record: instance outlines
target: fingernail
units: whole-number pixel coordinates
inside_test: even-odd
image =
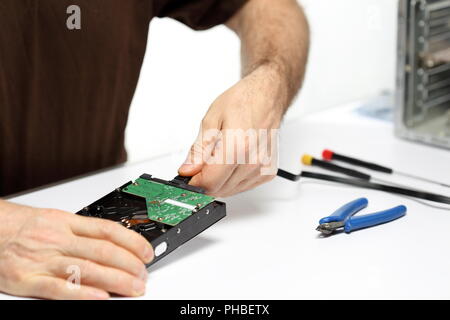
[[[153,248],[150,246],[149,246],[145,249],[144,256],[144,260],[145,260],[144,262],[148,263],[152,261],[153,259]]]
[[[93,290],[90,292],[90,296],[91,294],[93,300],[104,300],[109,299],[110,296],[109,295],[107,292],[99,290]]]
[[[133,291],[135,296],[140,296],[144,294],[145,293],[145,289],[146,283],[139,279],[135,279],[133,282]]]

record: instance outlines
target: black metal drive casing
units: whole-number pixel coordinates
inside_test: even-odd
[[[155,250],[155,258],[148,266],[152,265],[166,256],[174,250],[226,216],[226,207],[225,203],[218,201],[214,201],[196,212],[175,226],[171,226],[156,222],[148,223],[131,227],[129,228],[139,233],[149,241]],[[108,219],[120,223],[125,219],[131,219],[137,215],[141,215],[147,211],[145,199],[140,199],[129,194],[120,191],[133,182],[129,182],[86,207],[78,212],[79,215]],[[141,178],[173,186],[180,188],[201,193],[202,190],[188,185],[186,181],[176,179],[169,181],[154,178],[150,175],[144,173]],[[158,252],[157,248],[165,248],[164,252]]]

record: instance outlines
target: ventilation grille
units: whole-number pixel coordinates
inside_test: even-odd
[[[401,136],[415,140],[446,147],[450,147],[450,0],[400,0],[399,29],[399,37],[397,97],[397,133]]]

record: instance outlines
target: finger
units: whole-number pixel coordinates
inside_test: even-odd
[[[195,142],[191,147],[188,155],[183,165],[178,170],[179,175],[188,177],[192,177],[200,172],[204,164],[204,157],[207,156],[203,154],[205,150],[201,142],[198,137]]]
[[[261,176],[257,179],[245,179],[240,183],[232,190],[227,193],[223,192],[225,193],[220,197],[229,197],[236,194],[251,190],[271,181],[276,176],[263,175],[265,176]]]
[[[73,287],[66,281],[61,279],[48,276],[40,276],[32,279],[27,283],[24,296],[38,297],[39,298],[61,300],[104,300],[110,297],[106,291],[88,286]]]
[[[228,195],[233,193],[237,193],[237,188],[244,180],[248,183],[254,184],[259,177],[259,166],[255,165],[239,165],[234,171],[232,175],[230,176],[217,193],[220,196]]]
[[[79,284],[88,286],[124,296],[140,296],[144,294],[147,277],[147,272],[146,270],[138,277],[133,276],[126,272],[116,269],[100,265],[92,261],[66,257],[60,257],[52,262],[49,268],[50,272],[56,276],[67,280],[72,275],[79,277]]]
[[[145,272],[145,266],[140,259],[128,251],[108,241],[81,237],[77,237],[68,248],[68,255],[78,258],[90,260],[99,264],[121,270],[138,277]]]
[[[187,177],[191,177],[199,173],[201,170],[203,166],[203,163],[199,164],[184,164],[178,169],[178,173],[180,176]]]
[[[221,138],[221,133],[219,129],[219,123],[215,122],[209,123],[211,122],[207,120],[203,120],[200,128],[199,133],[194,143],[191,147],[187,157],[183,165],[179,169],[178,171],[181,176],[193,176],[199,173],[207,160],[212,157],[213,151],[217,142]]]
[[[74,234],[83,237],[107,240],[129,251],[141,259],[144,263],[148,263],[152,261],[154,256],[153,249],[149,242],[146,239],[136,232],[128,229],[115,222],[103,219],[88,217],[77,216],[70,220],[70,225]]]
[[[189,184],[205,189],[207,194],[216,195],[217,193],[233,173],[237,166],[238,165],[205,165],[200,173],[194,176]]]

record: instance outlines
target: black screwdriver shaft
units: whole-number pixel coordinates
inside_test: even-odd
[[[325,161],[314,158],[312,160],[312,165],[313,165],[332,171],[337,172],[353,177],[360,179],[367,180],[367,181],[371,180],[371,176],[362,172],[337,165],[330,162]]]
[[[394,172],[393,169],[373,163],[361,160],[343,155],[335,153],[333,153],[333,159],[334,159],[347,163],[366,168],[376,171],[391,174]]]
[[[385,184],[375,183],[369,181],[358,179],[346,178],[335,176],[305,171],[304,171],[297,175],[281,169],[279,169],[277,175],[291,181],[297,181],[301,178],[307,178],[326,181],[334,182],[359,187],[387,192],[397,194],[404,195],[416,198],[435,202],[439,203],[450,204],[450,197],[432,193],[399,187]]]

